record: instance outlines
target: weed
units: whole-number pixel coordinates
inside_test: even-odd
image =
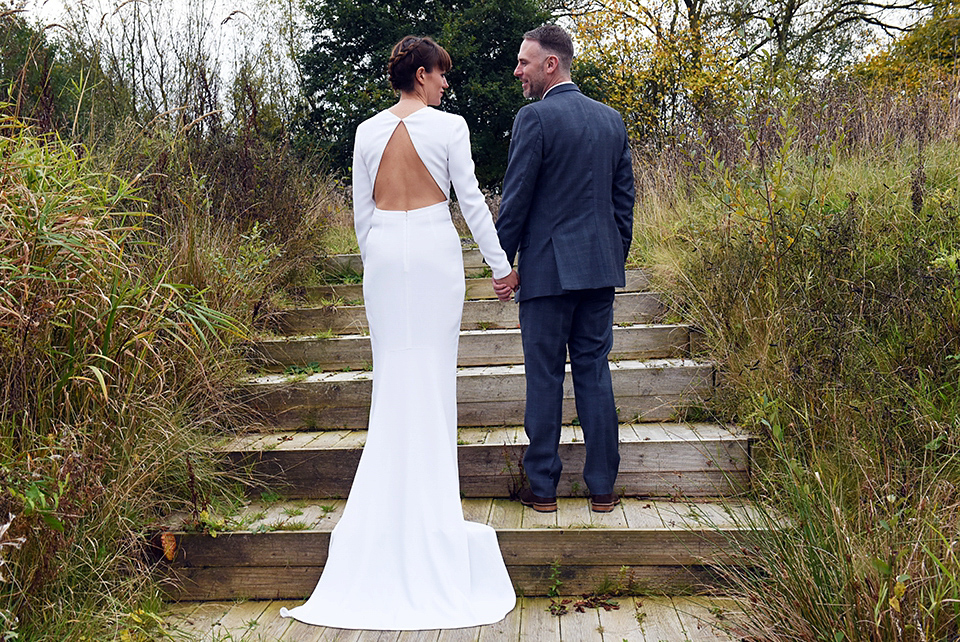
[[[559,592],[563,584],[561,577],[561,561],[558,557],[551,565],[550,570],[550,575],[548,579],[549,586],[546,594],[550,597],[559,597]]]

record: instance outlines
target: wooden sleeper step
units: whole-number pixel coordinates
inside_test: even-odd
[[[619,583],[627,591],[655,591],[702,590],[715,586],[716,576],[712,566],[740,562],[740,550],[757,533],[753,507],[743,502],[714,503],[666,502],[627,498],[610,514],[591,513],[585,499],[560,499],[558,512],[544,515],[506,499],[464,499],[463,504],[465,518],[495,527],[507,568],[518,591],[526,595],[544,595],[560,581],[563,589],[571,594],[595,590],[603,583]],[[216,537],[173,530],[176,546],[174,562],[168,568],[172,598],[184,600],[305,598],[313,589],[325,562],[330,533],[339,518],[344,504],[340,499],[317,504],[308,502],[271,504],[250,503],[233,521],[241,530],[218,533]]]
[[[620,425],[620,445],[621,461],[617,487],[621,495],[672,497],[726,496],[744,492],[749,487],[750,441],[748,435],[717,424],[652,424]],[[366,430],[346,431],[258,433],[235,438],[221,447],[233,467],[250,469],[256,481],[250,492],[274,491],[288,498],[334,498],[348,496],[366,437]],[[458,432],[458,449],[461,495],[465,497],[510,497],[521,485],[521,462],[528,440],[521,427],[500,428],[461,428]],[[559,496],[583,496],[586,491],[581,477],[585,453],[582,432],[578,426],[563,426],[559,453],[565,465],[558,489]]]
[[[310,375],[265,375],[251,379],[241,389],[242,399],[268,423],[279,428],[316,429],[362,428],[367,424],[372,386],[372,371],[327,372]],[[611,362],[610,367],[614,393],[621,422],[671,420],[683,408],[699,402],[712,391],[714,371],[712,364],[683,359]],[[525,400],[525,381],[523,365],[460,368],[457,373],[458,426],[519,425],[523,423]],[[563,422],[572,423],[576,416],[572,380],[568,375],[564,384]]]
[[[277,331],[283,334],[308,334],[313,333],[360,334],[366,331],[368,327],[365,309],[363,305],[343,305],[286,309],[278,314],[275,323]],[[465,301],[461,325],[461,330],[517,328],[519,323],[518,304],[511,302],[501,302],[497,300]],[[666,309],[656,294],[644,292],[616,294],[614,305],[614,325],[655,323],[664,316]]]
[[[362,283],[345,283],[327,285],[309,286],[303,287],[303,295],[306,300],[313,303],[337,301],[354,304],[361,304],[363,298]],[[496,299],[497,297],[493,289],[492,280],[488,277],[482,278],[467,278],[465,296],[466,300],[489,299]],[[646,290],[649,285],[649,276],[644,270],[627,270],[625,287],[616,289],[619,292],[640,292]]]
[[[304,337],[288,337],[258,341],[249,345],[246,351],[247,359],[256,366],[266,371],[281,371],[292,366],[309,365],[317,370],[363,369],[372,366],[372,356],[369,335],[343,335],[330,338]],[[610,355],[611,360],[683,357],[690,354],[690,327],[680,325],[631,325],[613,328],[614,345]],[[523,353],[519,328],[498,330],[466,330],[461,333],[458,354],[458,365],[462,367],[486,365],[507,365],[523,363]]]

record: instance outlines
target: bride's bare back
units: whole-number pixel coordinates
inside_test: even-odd
[[[401,120],[394,131],[383,152],[375,180],[373,194],[377,209],[393,211],[404,211],[413,210],[444,202],[446,197],[417,153],[405,124]]]

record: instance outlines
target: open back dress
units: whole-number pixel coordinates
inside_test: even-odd
[[[515,605],[515,594],[500,551],[495,531],[487,525],[464,521],[460,499],[457,454],[456,362],[465,287],[460,238],[451,220],[448,199],[452,182],[465,219],[484,257],[497,279],[509,275],[511,268],[499,244],[490,214],[475,177],[467,126],[461,117],[425,107],[402,119],[386,110],[359,125],[354,148],[353,187],[356,232],[364,264],[363,292],[373,351],[373,388],[367,439],[344,512],[332,533],[328,556],[316,589],[306,603],[281,614],[311,624],[350,629],[401,630],[458,628],[492,623],[501,620]],[[374,193],[381,161],[388,146],[412,144],[421,166],[410,166],[410,176],[433,177],[441,202],[408,211],[378,209]]]

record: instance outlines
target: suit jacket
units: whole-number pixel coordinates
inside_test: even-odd
[[[624,265],[632,238],[634,187],[630,149],[622,117],[613,109],[586,97],[572,83],[553,87],[544,99],[524,106],[517,114],[513,127],[498,219],[496,225],[501,245],[512,265],[519,250],[518,271],[521,279],[518,300],[562,294],[567,291],[625,285]]]

